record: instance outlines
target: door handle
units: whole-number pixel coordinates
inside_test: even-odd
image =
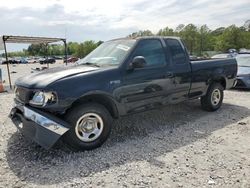
[[[167,78],[173,78],[174,77],[174,73],[172,72],[167,72],[166,75]]]

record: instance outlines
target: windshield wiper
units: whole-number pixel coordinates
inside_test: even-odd
[[[83,63],[79,65],[87,65],[92,66],[99,67],[101,66],[95,63],[85,62],[87,63]]]

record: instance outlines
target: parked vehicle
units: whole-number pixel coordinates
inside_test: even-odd
[[[23,58],[19,58],[18,61],[17,59],[18,63],[24,64],[27,64],[28,62],[26,58],[22,57]]]
[[[30,57],[25,60],[27,60],[29,64],[37,63],[38,62],[40,58],[36,57]]]
[[[56,62],[56,60],[54,58],[50,57],[46,58],[40,58],[39,61],[40,64],[48,64],[46,63],[51,64],[52,64]]]
[[[198,60],[198,57],[194,55],[189,55],[190,62],[191,61]]]
[[[10,111],[10,117],[19,130],[45,148],[49,149],[60,139],[73,150],[88,150],[96,148],[102,145],[108,137],[112,126],[112,119],[121,117],[122,116],[160,107],[164,105],[178,103],[187,100],[201,98],[201,105],[204,110],[209,111],[215,111],[221,107],[224,95],[223,91],[234,86],[236,80],[237,68],[237,64],[235,59],[223,59],[194,61],[190,61],[187,51],[180,39],[175,37],[143,37],[134,39],[120,39],[108,41],[102,44],[83,59],[79,60],[76,65],[51,69],[32,74],[18,79],[16,82],[15,99],[16,106]]]
[[[51,56],[56,60],[63,60],[63,57],[59,56]]]
[[[9,57],[8,60],[9,64],[24,64],[28,63],[27,59],[23,57],[15,57],[13,58]],[[7,64],[6,60],[5,59],[4,57],[4,61],[3,59],[2,64]]]
[[[76,57],[69,57],[67,60],[68,63],[74,63],[78,61],[80,59]],[[63,61],[66,62],[66,60]]]
[[[10,58],[9,56],[8,60],[9,64],[18,64],[19,62],[14,58]],[[4,61],[3,59],[2,64],[7,64],[7,62],[4,57]]]
[[[239,54],[236,58],[238,65],[237,82],[235,88],[250,88],[250,54]]]
[[[241,48],[239,51],[239,54],[250,54],[250,49]]]
[[[2,57],[0,57],[0,64],[5,64],[5,61],[6,59]]]
[[[221,54],[217,54],[211,57],[213,59],[220,59],[231,58],[235,57],[230,53],[225,53]]]
[[[4,59],[6,58],[2,59],[1,64],[7,64],[7,61]]]

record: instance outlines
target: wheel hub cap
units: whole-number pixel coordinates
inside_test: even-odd
[[[215,89],[212,93],[211,97],[211,101],[213,105],[218,105],[220,101],[221,97],[220,90],[219,89]]]
[[[90,120],[88,121],[87,121],[83,127],[83,130],[90,131],[94,129],[95,127],[95,122]]]
[[[103,130],[104,124],[102,119],[98,114],[94,113],[86,113],[78,119],[78,120],[75,127],[75,132],[78,138],[82,141],[86,142],[90,142],[96,140],[101,134]]]

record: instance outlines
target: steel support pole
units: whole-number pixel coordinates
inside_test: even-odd
[[[10,75],[9,64],[7,52],[5,40],[3,37],[4,46],[5,54],[6,61],[7,65],[6,63],[7,66],[8,76],[9,81],[10,89],[12,89],[11,76]]]
[[[64,41],[63,39],[65,50],[65,59],[66,67],[68,62],[67,53],[68,55],[67,45],[66,38]]]
[[[47,68],[49,68],[48,55],[48,43],[46,43],[46,58],[47,64]]]

